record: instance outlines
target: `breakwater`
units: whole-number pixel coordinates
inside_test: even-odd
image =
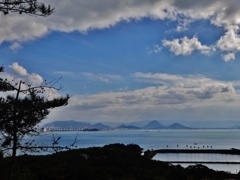
[[[238,149],[233,148],[231,149],[160,149],[151,151],[149,152],[148,150],[149,155],[153,157],[154,156],[157,154],[213,154],[232,155],[240,155],[240,150]],[[179,164],[233,164],[240,164],[240,161],[236,162],[237,161],[226,160],[228,161],[223,160],[219,161],[220,160],[213,160],[215,159],[203,161],[199,160],[182,160],[184,159],[179,160],[175,160],[171,159],[164,162]],[[161,160],[160,158],[159,160]]]
[[[233,148],[231,149],[161,149],[155,150],[153,151],[157,154],[158,153],[183,153],[194,154],[192,153],[198,154],[196,153],[201,154],[221,154],[236,155],[240,155],[240,150],[238,149]]]

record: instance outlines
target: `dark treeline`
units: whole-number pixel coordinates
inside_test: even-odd
[[[118,144],[114,144],[110,145],[107,145],[103,147],[95,147],[83,149],[78,149],[61,152],[50,155],[32,156],[28,155],[18,156],[16,159],[16,164],[13,176],[13,179],[18,180],[28,180],[32,179],[37,180],[73,180],[82,179],[86,180],[99,179],[109,179],[118,180],[122,179],[137,180],[141,179],[152,180],[185,180],[217,179],[215,180],[224,179],[240,179],[240,174],[232,174],[221,171],[218,172],[210,169],[202,165],[190,166],[185,169],[178,165],[176,166],[161,161],[151,160],[148,152],[145,156],[141,155],[142,149],[137,145],[132,144],[128,145]],[[4,180],[8,178],[9,166],[10,158],[2,158],[0,161],[0,172],[1,180]]]

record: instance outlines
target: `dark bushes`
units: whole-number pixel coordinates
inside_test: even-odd
[[[75,180],[79,179],[90,180],[94,179],[96,180],[100,179],[127,180],[178,180],[207,179],[225,179],[233,178],[237,179],[237,175],[233,175],[225,172],[216,172],[207,168],[207,167],[201,165],[191,166],[185,169],[180,166],[174,166],[170,164],[159,161],[155,161],[141,155],[142,150],[138,145],[130,144],[132,145],[112,144],[102,147],[98,147],[83,149],[72,150],[45,156],[21,156],[17,157],[16,165],[14,175],[14,179],[19,180],[29,179],[40,180]],[[6,179],[8,168],[7,164],[10,160],[8,158],[4,158],[0,163],[0,179],[2,180]]]

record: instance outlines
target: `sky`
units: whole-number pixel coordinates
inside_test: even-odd
[[[55,12],[47,17],[38,17],[25,15],[11,14],[0,18],[0,62],[5,66],[5,72],[0,75],[10,78],[21,78],[32,84],[41,84],[44,79],[50,81],[62,77],[59,83],[65,88],[57,93],[61,95],[69,94],[71,96],[68,106],[54,109],[44,122],[49,122],[57,120],[73,120],[93,123],[98,122],[130,122],[146,120],[158,120],[164,124],[172,122],[182,122],[189,123],[202,122],[209,124],[218,122],[225,124],[232,122],[238,123],[240,114],[240,0],[137,0],[74,0],[63,1],[55,0],[43,0],[39,2],[49,4],[55,8]]]

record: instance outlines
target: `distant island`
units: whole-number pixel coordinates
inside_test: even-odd
[[[153,120],[144,125],[141,126],[131,125],[131,123],[128,125],[122,124],[118,126],[113,127],[113,126],[104,125],[103,123],[98,123],[94,124],[83,122],[79,122],[74,120],[70,120],[68,121],[54,121],[50,123],[45,124],[42,128],[42,129],[44,132],[49,131],[91,131],[110,130],[118,129],[129,130],[135,130],[144,129],[148,130],[159,129],[192,129],[192,128],[185,126],[179,123],[174,123],[168,126],[165,126],[156,120]]]
[[[169,125],[165,125],[161,124],[158,120],[147,120],[132,122],[127,123],[105,122],[100,122],[93,124],[88,122],[84,122],[73,120],[57,120],[59,121],[55,121],[42,125],[44,126],[41,126],[42,131],[94,131],[111,130],[115,130],[119,129],[124,130],[160,130],[169,129],[176,130],[180,130],[207,129],[240,129],[240,126],[236,125],[232,126],[219,126],[218,128],[218,124],[217,122],[215,126],[203,126],[204,122],[202,124],[191,126],[187,126],[180,123],[179,122],[173,123]]]

